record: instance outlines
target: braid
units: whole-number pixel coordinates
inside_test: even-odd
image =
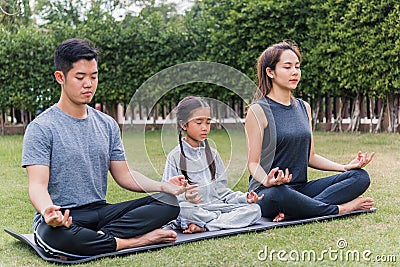
[[[204,140],[205,144],[205,151],[206,155],[207,163],[209,167],[209,169],[211,173],[211,180],[215,180],[216,172],[216,166],[214,158],[212,154],[211,149],[210,147],[207,139]]]
[[[178,138],[180,149],[180,159],[179,166],[182,173],[185,177],[189,184],[193,184],[188,176],[187,170],[187,166],[186,157],[183,149],[182,136],[182,124],[187,124],[190,120],[194,110],[198,108],[209,107],[208,103],[199,97],[193,96],[187,96],[178,103],[176,112],[177,126],[178,131],[179,139]],[[207,157],[207,161],[212,175],[212,179],[215,179],[215,163],[212,157],[211,150],[207,144],[209,150],[206,154],[208,153]]]
[[[188,183],[191,184],[193,184],[192,183],[189,178],[187,172],[186,157],[184,153],[182,139],[182,131],[181,127],[179,127],[178,134],[178,139],[180,147],[180,166],[179,168],[184,176],[187,181],[188,179]]]

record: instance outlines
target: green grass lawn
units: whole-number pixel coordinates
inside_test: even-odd
[[[257,233],[251,233],[190,243],[122,257],[101,259],[83,265],[88,266],[286,266],[288,262],[278,259],[278,251],[288,253],[282,257],[288,259],[305,252],[315,252],[318,256],[323,255],[323,260],[306,261],[288,261],[291,265],[308,266],[398,266],[400,262],[400,136],[384,134],[355,134],[315,133],[316,152],[340,163],[347,163],[355,156],[358,150],[376,152],[375,158],[365,169],[369,171],[372,181],[371,186],[364,195],[374,197],[377,212],[335,220],[275,229]],[[34,210],[29,202],[27,190],[27,177],[24,169],[20,168],[22,143],[22,136],[1,136],[0,141],[0,225],[22,233],[30,233]],[[162,139],[159,132],[149,132],[144,135],[124,132],[123,140],[126,148],[129,162],[132,167],[155,179],[161,179],[166,154],[176,143],[175,133],[163,132]],[[236,190],[246,191],[248,173],[245,167],[246,150],[243,132],[235,132],[213,131],[210,137],[212,145],[217,147],[227,167],[231,186]],[[4,232],[0,233],[0,266],[53,266],[41,260],[28,246],[19,242]],[[124,191],[111,180],[107,197],[109,203],[138,197],[142,195]],[[332,173],[310,170],[310,179],[326,176]],[[265,249],[270,253],[274,249],[273,259],[262,260]],[[337,242],[347,242],[347,248],[338,249]],[[350,255],[361,255],[360,261]],[[370,260],[362,259],[362,253]]]

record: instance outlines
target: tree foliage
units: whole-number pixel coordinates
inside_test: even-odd
[[[166,1],[144,0],[139,1],[113,0],[88,1],[76,0],[29,1],[25,0],[14,1],[0,0],[0,22],[2,26],[0,41],[0,104],[2,110],[12,108],[25,109],[32,113],[39,109],[46,108],[57,100],[59,91],[52,77],[52,54],[57,44],[68,38],[77,37],[91,40],[100,51],[99,70],[99,86],[95,101],[111,107],[121,104],[127,105],[135,92],[145,81],[160,71],[177,64],[192,61],[211,61],[225,64],[239,70],[255,81],[257,58],[269,45],[290,38],[298,43],[303,54],[302,81],[296,93],[314,99],[322,96],[354,98],[359,95],[384,99],[400,94],[400,66],[399,62],[400,48],[400,2],[392,0],[351,1],[341,0],[258,0],[196,0],[192,8],[182,14],[177,12],[175,4]],[[183,96],[191,93],[216,98],[223,101],[230,101],[235,98],[235,93],[207,84],[190,84],[178,88],[162,99],[162,103],[176,102]],[[142,9],[138,12],[131,11],[132,4],[138,4]],[[157,97],[158,91],[155,87],[151,94]],[[124,10],[122,17],[114,15]]]

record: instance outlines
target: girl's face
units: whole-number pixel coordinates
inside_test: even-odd
[[[211,119],[211,113],[209,107],[201,107],[192,111],[190,120],[186,124],[182,125],[182,130],[186,131],[186,135],[185,140],[193,147],[199,147],[201,141],[204,141],[207,137],[210,131]]]
[[[275,68],[275,70],[271,70],[270,68],[267,68],[267,74],[272,80],[272,88],[275,89],[287,90],[291,91],[296,89],[301,77],[300,63],[298,58],[296,54],[291,50],[286,50],[282,52],[280,59]]]

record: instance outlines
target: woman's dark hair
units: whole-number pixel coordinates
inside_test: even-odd
[[[79,39],[73,38],[75,39],[69,39],[60,44],[57,48],[54,54],[54,62],[56,71],[62,71],[66,77],[68,73],[73,67],[73,63],[74,63],[82,59],[90,60],[95,59],[97,63],[98,51],[92,46],[90,42],[86,40]]]
[[[198,108],[205,107],[209,107],[208,103],[200,97],[192,96],[188,96],[181,100],[178,105],[176,109],[177,125],[178,131],[178,139],[180,147],[180,169],[183,174],[190,184],[192,183],[188,176],[187,171],[186,157],[183,149],[182,136],[182,132],[183,130],[181,126],[183,124],[187,124],[192,117],[193,111]],[[216,172],[216,166],[214,158],[212,154],[211,149],[206,138],[205,141],[205,150],[207,162],[209,169],[211,173],[212,180],[216,179],[215,178]]]
[[[299,48],[295,42],[291,41],[283,41],[273,45],[267,48],[261,55],[258,60],[257,73],[258,71],[258,89],[254,97],[255,100],[258,100],[268,95],[272,88],[272,79],[267,75],[266,70],[268,68],[275,71],[276,65],[280,59],[282,53],[286,50],[290,50],[294,52],[297,56],[300,63],[302,59],[301,54]]]

